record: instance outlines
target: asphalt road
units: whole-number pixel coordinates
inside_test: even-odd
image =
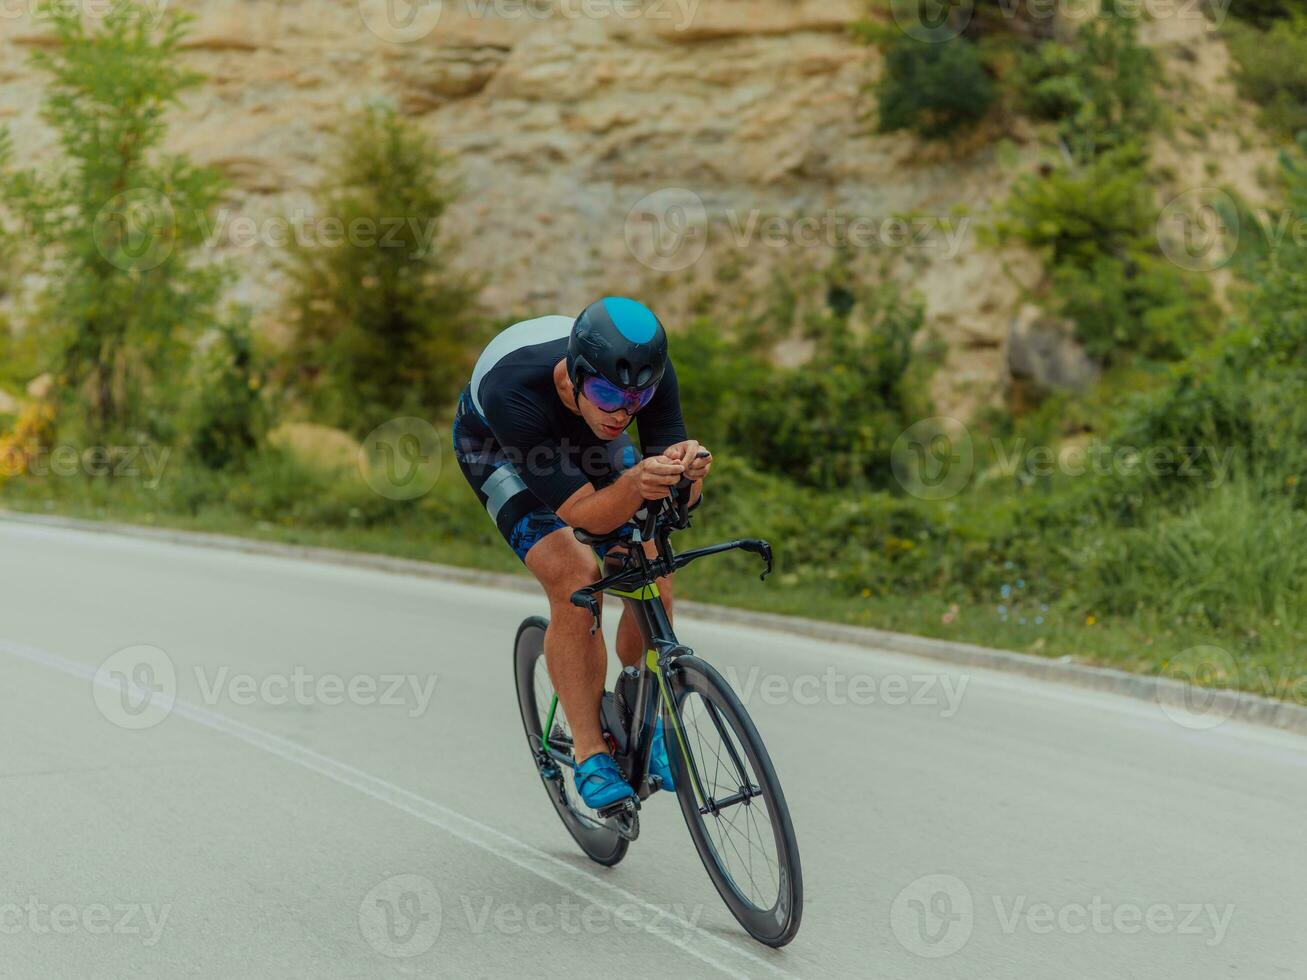
[[[535,597],[376,572],[0,522],[0,978],[644,977],[671,976],[946,978],[1242,978],[1307,978],[1307,740],[1144,703],[867,650],[683,618],[680,636],[734,679],[768,744],[790,801],[803,858],[807,912],[798,938],[782,952],[752,944],[724,909],[694,854],[674,799],[654,797],[644,807],[642,836],[621,865],[608,871],[583,860],[549,807],[524,749],[510,671],[510,646],[518,620],[543,608]],[[124,695],[123,676],[162,692],[147,701]]]

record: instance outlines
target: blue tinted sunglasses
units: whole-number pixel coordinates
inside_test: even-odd
[[[630,391],[616,386],[601,377],[591,375],[584,378],[581,385],[581,391],[589,401],[602,411],[614,412],[623,407],[632,415],[650,402],[656,389],[656,385],[640,391]]]

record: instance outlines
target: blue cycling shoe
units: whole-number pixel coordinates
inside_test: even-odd
[[[650,774],[660,777],[662,781],[662,788],[668,791],[675,791],[675,787],[665,742],[663,727],[663,720],[660,716],[655,725],[651,746],[649,768]]]
[[[586,806],[596,811],[629,797],[634,798],[636,793],[622,778],[613,758],[606,753],[599,753],[588,758],[576,767],[574,779],[576,788]]]

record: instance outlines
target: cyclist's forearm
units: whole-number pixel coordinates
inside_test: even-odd
[[[587,487],[580,490],[559,509],[558,514],[569,526],[586,530],[598,534],[604,534],[614,530],[629,520],[644,502],[633,471],[627,471],[611,484],[600,490]]]

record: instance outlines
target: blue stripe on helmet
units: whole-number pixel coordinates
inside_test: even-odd
[[[633,343],[646,343],[654,338],[657,328],[657,321],[653,313],[641,303],[624,297],[606,297],[601,302],[617,330],[628,340]]]

